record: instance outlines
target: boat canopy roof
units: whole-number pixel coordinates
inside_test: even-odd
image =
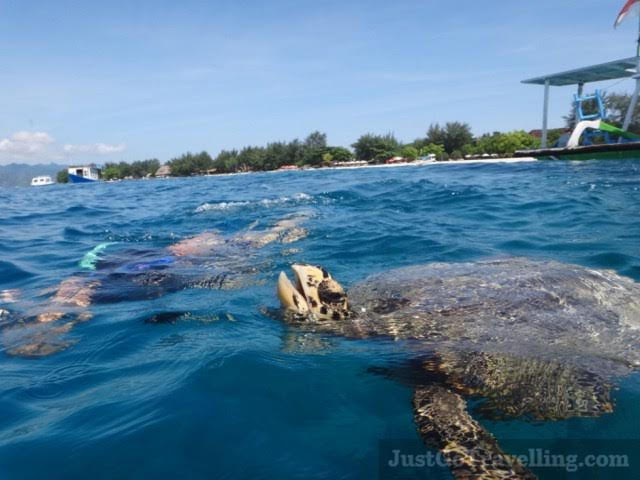
[[[628,58],[614,61],[591,66],[543,76],[525,80],[521,83],[544,85],[548,81],[550,86],[561,86],[578,85],[593,82],[612,80],[635,76],[638,57],[630,57]]]

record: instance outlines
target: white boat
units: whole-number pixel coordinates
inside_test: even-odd
[[[32,178],[31,182],[31,186],[42,186],[51,185],[55,183],[50,176],[37,176]]]

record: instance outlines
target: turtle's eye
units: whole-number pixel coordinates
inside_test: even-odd
[[[322,304],[338,305],[342,305],[346,300],[346,295],[335,281],[329,280],[324,280],[318,287],[318,296]]]
[[[348,316],[348,301],[347,296],[343,289],[336,281],[329,277],[325,279],[318,285],[317,292],[320,303],[320,312],[325,318],[337,321],[344,319]]]

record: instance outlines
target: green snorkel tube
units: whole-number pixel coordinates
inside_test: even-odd
[[[95,247],[90,251],[84,255],[83,259],[80,261],[79,266],[84,269],[91,270],[96,270],[96,265],[100,258],[100,253],[105,250],[109,246],[114,244],[117,242],[105,242],[100,244]]]

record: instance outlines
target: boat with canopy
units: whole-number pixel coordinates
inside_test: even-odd
[[[514,155],[520,157],[534,157],[540,159],[584,160],[591,159],[640,158],[640,136],[629,131],[640,92],[640,22],[636,56],[614,61],[524,80],[523,83],[544,86],[543,121],[541,139],[541,148],[533,150],[520,150]],[[549,94],[551,86],[573,86],[577,86],[577,91],[574,97],[574,108],[575,126],[570,132],[562,137],[557,145],[548,146],[548,126]],[[601,91],[597,90],[592,94],[584,94],[584,86],[590,83],[621,79],[632,78],[637,83],[621,129],[609,123]],[[640,11],[640,0],[628,0],[620,12],[614,25],[616,27],[633,13]]]

